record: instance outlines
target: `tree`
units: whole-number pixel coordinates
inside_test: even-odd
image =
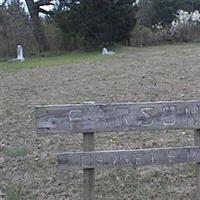
[[[65,1],[61,0],[57,10],[57,14],[55,16],[56,21],[60,27],[67,35],[80,40],[86,45],[91,47],[95,47],[109,45],[115,42],[128,41],[128,44],[130,44],[130,36],[133,29],[136,23],[135,12],[135,8],[133,4],[136,0],[95,0]]]
[[[179,9],[185,10],[190,12],[192,11],[200,8],[200,0],[152,0],[153,5],[153,15],[152,20],[153,24],[161,23],[163,25],[167,25],[171,23],[174,19],[175,15]]]
[[[0,57],[5,57],[16,56],[16,46],[17,44],[21,44],[25,48],[26,52],[33,52],[37,45],[31,29],[30,20],[28,15],[25,11],[22,6],[22,3],[20,3],[20,0],[13,0],[8,3],[0,6],[0,42],[1,46],[0,51]]]
[[[152,22],[153,10],[152,1],[154,0],[140,0],[138,4],[138,10],[137,14],[138,24],[151,28],[149,27],[152,27]]]
[[[39,46],[40,51],[47,50],[49,49],[49,47],[46,36],[45,35],[44,29],[41,22],[39,15],[39,13],[48,14],[52,14],[52,12],[51,11],[47,11],[41,8],[41,6],[50,5],[54,5],[52,2],[52,0],[39,0],[35,2],[34,0],[25,0],[26,4],[27,4],[27,8],[28,8],[32,23],[33,31],[34,34],[37,42]]]

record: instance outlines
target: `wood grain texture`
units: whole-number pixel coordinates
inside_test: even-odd
[[[59,165],[60,169],[64,169],[66,168],[70,169],[93,168],[101,168],[99,169],[118,167],[126,167],[146,165],[166,165],[170,164],[181,163],[200,162],[200,147],[180,147],[176,148],[170,148],[148,149],[127,150],[113,151],[109,151],[75,152],[70,152],[59,154],[57,158]]]
[[[178,102],[166,102],[144,103],[129,103],[107,104],[75,104],[65,105],[43,106],[36,106],[36,120],[37,132],[41,134],[45,133],[49,134],[58,133],[71,133],[94,132],[112,132],[142,130],[151,130],[174,129],[200,129],[200,101],[180,101]]]

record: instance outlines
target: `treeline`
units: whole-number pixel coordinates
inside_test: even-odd
[[[132,33],[132,45],[144,45],[159,44],[165,42],[189,42],[193,41],[198,42],[200,41],[200,0],[140,0],[138,4],[137,20],[137,24]]]
[[[194,12],[200,10],[200,0],[141,0],[137,3],[133,0],[61,0],[57,1],[45,0],[40,0],[36,1],[30,0],[26,0],[26,5],[24,5],[18,0],[10,0],[0,6],[0,57],[8,57],[16,55],[16,44],[23,44],[26,54],[37,54],[38,52],[50,50],[56,51],[65,50],[71,50],[83,48],[100,48],[111,45],[115,43],[122,43],[128,45],[145,45],[154,44],[167,41],[187,41],[198,40],[200,36],[199,28],[200,16],[198,12]],[[44,4],[55,7],[52,11],[47,11],[43,9]],[[179,10],[187,11],[185,14]],[[40,16],[39,12],[46,15]],[[184,17],[189,19],[185,19],[181,21]]]

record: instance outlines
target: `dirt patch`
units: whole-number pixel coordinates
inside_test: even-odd
[[[55,154],[64,151],[81,150],[82,135],[78,134],[37,137],[35,129],[34,106],[40,104],[54,104],[79,103],[87,101],[106,102],[123,102],[177,100],[200,100],[200,45],[179,45],[177,46],[166,46],[142,48],[126,48],[115,58],[94,63],[87,63],[23,70],[14,73],[0,72],[0,125],[1,129],[0,136],[0,199],[10,199],[14,196],[18,199],[46,199],[51,200],[72,199],[76,200],[81,199],[82,189],[82,171],[67,171],[61,174],[56,167]],[[158,167],[142,167],[134,169],[126,169],[98,170],[96,178],[96,195],[98,200],[120,200],[124,199],[139,200],[195,199],[195,165],[174,165]],[[193,131],[177,131],[143,132],[100,134],[96,135],[96,149],[125,149],[193,145]],[[113,143],[112,137],[116,137]]]

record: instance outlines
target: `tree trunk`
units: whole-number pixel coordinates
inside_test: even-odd
[[[39,6],[32,0],[25,0],[30,14],[33,30],[34,35],[39,46],[39,50],[42,51],[49,50],[49,47],[47,39],[41,21],[39,17]]]
[[[39,16],[33,16],[32,19],[33,32],[37,42],[39,46],[40,51],[44,51],[49,50],[49,47],[47,39],[45,34],[44,27],[43,27],[41,22],[39,18]]]

